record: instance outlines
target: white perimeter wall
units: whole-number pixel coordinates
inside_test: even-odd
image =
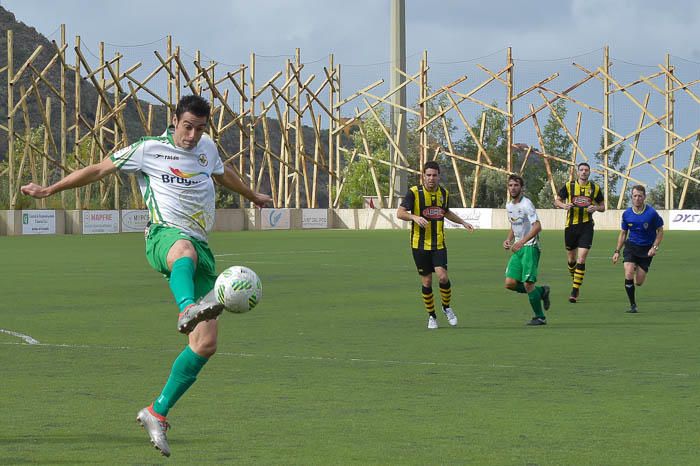
[[[396,219],[396,209],[327,209],[328,229],[407,229],[409,223]],[[262,229],[261,209],[218,209],[214,231],[233,231]],[[83,230],[81,210],[56,210],[56,234],[81,234]],[[0,211],[0,235],[22,235],[22,211]],[[558,209],[539,209],[538,213],[544,230],[564,230],[565,211]],[[594,213],[596,228],[600,230],[618,230],[622,210],[610,210],[603,213]],[[491,229],[508,229],[509,225],[505,209],[492,209]],[[302,229],[302,209],[285,209],[289,211],[291,229]],[[667,226],[669,223],[669,211],[659,211]]]

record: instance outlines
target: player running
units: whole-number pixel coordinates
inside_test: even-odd
[[[458,320],[450,305],[451,299],[451,285],[447,271],[447,251],[445,242],[444,223],[445,218],[464,227],[470,232],[474,230],[473,226],[449,210],[449,194],[446,188],[439,185],[440,167],[436,161],[427,161],[423,167],[422,183],[409,189],[397,211],[397,218],[411,222],[411,247],[415,265],[421,278],[423,303],[428,314],[427,329],[438,329],[432,285],[432,275],[437,273],[442,307],[449,324],[453,327],[457,325]]]
[[[586,259],[593,242],[594,231],[593,212],[605,212],[604,196],[599,185],[589,180],[591,169],[588,163],[583,162],[577,165],[578,180],[565,184],[558,193],[554,203],[556,207],[567,210],[565,233],[565,247],[567,251],[568,270],[572,278],[572,290],[568,301],[575,304],[579,297],[579,293],[586,271]]]
[[[503,243],[503,248],[512,252],[506,271],[505,285],[507,289],[521,293],[527,293],[534,316],[526,325],[537,326],[546,325],[547,321],[543,310],[550,309],[550,286],[536,286],[540,253],[539,234],[541,230],[541,225],[534,206],[530,200],[522,194],[524,182],[522,177],[513,174],[508,177],[508,189],[511,199],[506,206],[507,214],[512,227]]]
[[[646,194],[644,186],[636,185],[631,189],[632,206],[625,210],[622,215],[621,228],[612,259],[614,265],[619,260],[620,250],[624,244],[623,258],[625,278],[625,288],[630,304],[629,313],[638,313],[635,295],[635,285],[639,288],[644,282],[652,261],[658,252],[659,246],[663,239],[663,220],[654,208],[645,204]]]

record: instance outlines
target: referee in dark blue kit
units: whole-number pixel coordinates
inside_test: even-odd
[[[644,282],[653,258],[658,252],[659,246],[663,238],[663,220],[654,208],[645,203],[646,195],[644,186],[636,185],[631,189],[632,206],[623,212],[620,231],[612,259],[613,265],[618,262],[620,251],[624,243],[623,258],[625,277],[625,289],[629,299],[630,305],[629,313],[638,313],[635,297],[635,286],[641,286]]]

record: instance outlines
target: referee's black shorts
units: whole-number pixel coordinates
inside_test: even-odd
[[[435,271],[435,267],[441,267],[447,269],[447,251],[445,247],[444,249],[434,250],[428,250],[412,249],[414,261],[419,275],[424,276],[429,275]]]
[[[565,228],[565,246],[566,250],[574,250],[578,248],[590,249],[592,245],[594,233],[594,225],[592,221],[586,223],[570,225]]]
[[[633,244],[626,240],[623,252],[623,262],[628,263],[633,263],[635,264],[646,272],[648,272],[650,266],[653,258],[648,256],[648,252],[652,245],[639,245]]]

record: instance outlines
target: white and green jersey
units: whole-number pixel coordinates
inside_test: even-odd
[[[215,213],[215,191],[212,174],[224,174],[224,167],[215,144],[212,139],[205,134],[194,148],[190,150],[177,147],[172,139],[172,130],[168,129],[161,137],[146,137],[128,147],[115,152],[110,158],[116,167],[123,172],[136,174],[141,192],[149,213],[151,222],[179,229],[189,235],[200,240],[207,241],[207,235],[214,225]]]
[[[514,204],[513,200],[507,203],[506,208],[508,217],[511,224],[511,228],[514,234],[514,243],[528,235],[532,228],[532,225],[539,220],[535,207],[531,201],[527,197],[521,196],[520,201]],[[539,247],[539,234],[534,237],[524,245],[531,245]]]

